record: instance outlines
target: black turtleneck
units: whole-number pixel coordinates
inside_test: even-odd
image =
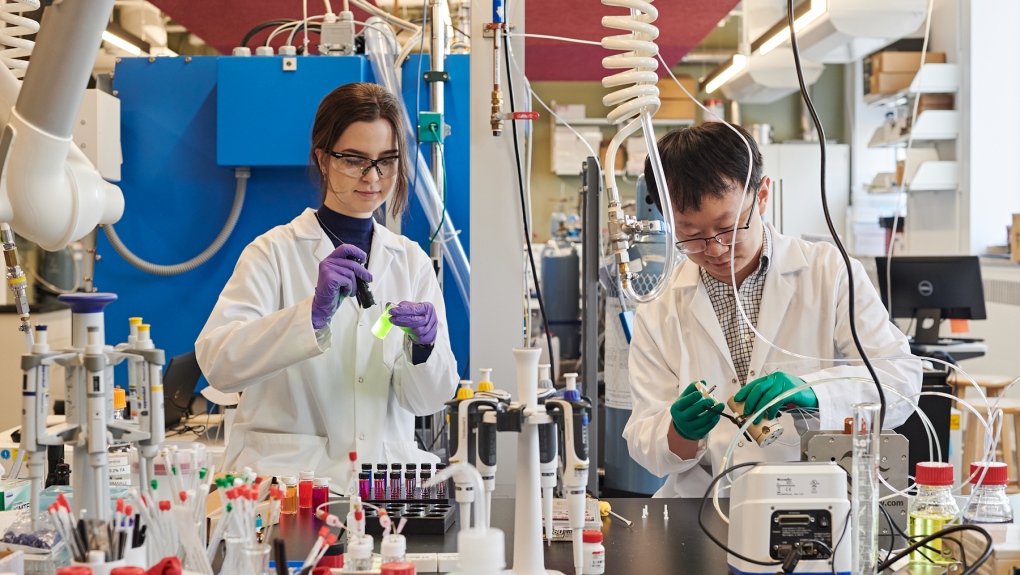
[[[374,218],[357,218],[338,213],[322,204],[317,213],[320,225],[332,242],[335,248],[344,243],[353,245],[361,249],[368,255],[370,254],[374,222]]]

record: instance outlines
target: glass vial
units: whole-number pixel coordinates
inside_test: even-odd
[[[444,481],[435,485],[435,499],[442,500],[448,499],[448,481]],[[442,470],[446,469],[447,465],[442,463],[439,463],[435,465],[437,475]]]
[[[329,478],[316,478],[313,480],[312,497],[312,507],[317,509],[320,506],[328,502],[329,496]],[[362,483],[369,484],[370,481],[367,477],[363,479]],[[368,474],[363,473],[360,475],[364,476]]]
[[[297,493],[297,478],[293,476],[284,476],[281,480],[284,486],[284,498],[281,505],[281,512],[284,514],[293,514],[297,513],[298,506]]]
[[[407,470],[404,474],[404,498],[409,500],[418,499],[416,471]]]
[[[970,464],[970,475],[971,481],[974,486],[974,492],[966,509],[963,514],[963,523],[979,523],[983,524],[1004,523],[1012,523],[1014,515],[1013,510],[1005,490],[1008,483],[1008,468],[1004,462],[981,462]]]
[[[314,472],[310,471],[302,471],[299,473],[298,494],[299,508],[306,509],[312,507],[312,493]]]
[[[389,499],[394,500],[400,500],[403,494],[402,483],[402,464],[398,463],[394,463],[390,465]]]
[[[376,464],[376,471],[373,482],[374,487],[373,500],[382,500],[387,499],[387,468],[386,464]]]
[[[908,531],[911,538],[922,538],[940,531],[960,512],[952,491],[954,470],[951,464],[938,462],[919,462],[916,467],[917,495],[911,503],[908,512]],[[942,539],[931,540],[927,545],[911,553],[910,564],[947,564],[955,562],[949,549],[943,549]]]
[[[426,487],[426,484],[431,480],[432,476],[431,472],[423,469],[420,475],[420,482],[421,486],[420,491],[420,499],[425,500],[430,500],[434,498],[434,494],[435,492],[434,487]]]

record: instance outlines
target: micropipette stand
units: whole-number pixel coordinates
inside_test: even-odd
[[[545,570],[542,543],[542,529],[540,480],[541,474],[538,435],[538,426],[554,422],[543,406],[539,405],[537,396],[538,366],[541,350],[537,348],[514,348],[514,352],[517,368],[518,404],[512,404],[510,410],[521,410],[517,457],[513,568],[505,572],[517,575],[563,575],[556,571]]]
[[[22,425],[27,442],[26,447],[32,484],[30,507],[33,518],[40,513],[40,491],[47,445],[73,445],[72,474],[73,503],[77,513],[86,519],[107,520],[111,511],[107,442],[108,433],[116,440],[136,442],[144,467],[152,468],[152,459],[165,436],[161,379],[165,352],[154,348],[146,330],[142,339],[134,348],[123,347],[118,351],[105,343],[103,308],[117,299],[114,294],[100,293],[62,294],[59,299],[72,307],[72,348],[55,352],[50,350],[43,325],[36,328],[40,340],[31,353],[22,356],[22,368],[25,374]],[[143,382],[133,381],[141,398],[140,415],[137,422],[113,420],[113,367],[126,359],[138,366],[128,371],[132,381],[137,374]],[[50,428],[46,426],[50,373],[53,364],[65,366],[66,406],[66,423]]]

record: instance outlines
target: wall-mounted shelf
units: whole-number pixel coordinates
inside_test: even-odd
[[[959,134],[959,113],[955,110],[926,110],[919,114],[913,130],[913,142],[920,142],[954,140]],[[878,128],[869,143],[869,148],[894,147],[906,144],[911,134],[890,133],[895,131],[895,127],[885,124]]]
[[[892,94],[872,94],[864,97],[865,103],[872,107],[889,106],[896,106],[904,104],[909,96],[920,94],[944,94],[955,93],[959,90],[960,73],[958,64],[929,63],[922,66],[908,88]]]
[[[920,164],[916,172],[907,187],[910,192],[945,191],[954,191],[958,189],[959,183],[959,176],[958,163],[954,161],[928,161]]]

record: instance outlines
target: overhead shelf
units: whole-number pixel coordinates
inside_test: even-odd
[[[958,64],[929,63],[923,65],[907,89],[891,94],[872,94],[864,97],[865,103],[872,107],[891,106],[896,106],[904,104],[909,96],[920,94],[945,94],[956,93],[959,88],[960,73]]]
[[[919,142],[953,140],[959,135],[959,113],[955,110],[926,110],[919,114],[913,130],[913,142]],[[894,147],[907,144],[910,134],[900,134],[898,129],[894,125],[885,124],[878,128],[869,143],[869,148]]]
[[[928,161],[920,164],[912,179],[907,185],[908,191],[913,192],[942,191],[954,191],[958,189],[959,173],[957,161]]]

